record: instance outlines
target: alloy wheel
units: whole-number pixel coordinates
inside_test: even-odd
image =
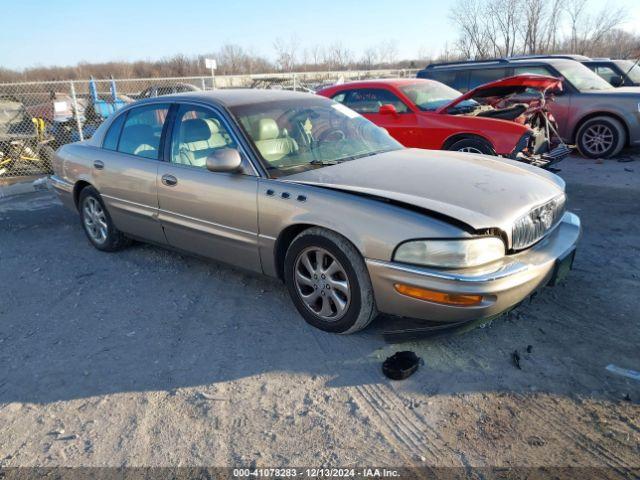
[[[300,252],[294,264],[294,279],[297,292],[307,309],[324,320],[329,321],[337,321],[346,314],[351,300],[351,291],[346,271],[340,262],[330,253],[326,250],[318,247],[308,247]]]
[[[592,155],[600,156],[612,148],[614,141],[614,133],[608,125],[598,123],[587,128],[583,135],[583,144],[585,149]]]
[[[108,228],[107,221],[105,212],[101,204],[96,198],[89,196],[83,201],[83,224],[87,233],[93,241],[99,244],[103,244],[107,240]]]
[[[460,148],[458,151],[462,152],[471,153],[482,154],[483,152],[477,148],[473,147],[462,147],[464,148]]]

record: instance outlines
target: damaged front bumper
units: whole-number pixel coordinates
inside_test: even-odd
[[[577,242],[581,234],[580,219],[575,215],[567,211],[557,227],[544,239],[529,249],[506,257],[501,261],[489,266],[463,270],[437,270],[393,262],[365,259],[372,283],[378,310],[391,315],[445,323],[459,323],[493,317],[510,309],[547,284],[553,284],[570,269]],[[448,305],[415,298],[401,294],[397,289],[398,284],[453,295],[481,295],[482,301],[478,304],[467,306]]]
[[[551,147],[552,143],[544,132],[540,131],[535,134],[531,132],[523,134],[510,155],[508,155],[509,158],[515,160],[530,164],[542,168],[548,168],[562,160],[571,154],[576,148],[561,142],[555,147]]]
[[[548,168],[559,162],[570,155],[572,153],[573,149],[565,144],[561,144],[547,152],[540,154],[529,154],[522,152],[518,154],[514,157],[515,160],[524,162],[542,168]]]

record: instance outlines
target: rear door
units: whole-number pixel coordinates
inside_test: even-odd
[[[258,235],[257,216],[257,176],[240,147],[236,137],[223,113],[211,107],[186,104],[178,105],[171,125],[164,162],[160,163],[158,174],[158,189],[159,215],[169,244],[181,249],[256,271],[261,271],[257,242]],[[210,172],[206,167],[206,156],[218,148],[234,148],[240,150],[244,159],[243,170],[237,173]]]
[[[165,104],[153,104],[133,108],[121,114],[115,119],[105,137],[102,147],[94,158],[93,173],[97,187],[117,228],[128,234],[157,243],[166,243],[165,237],[158,219],[157,176],[161,146],[169,105]]]
[[[358,88],[341,92],[333,97],[335,101],[339,102],[359,113],[377,125],[384,128],[397,140],[406,147],[420,147],[420,139],[418,133],[418,120],[416,115],[407,104],[400,99],[392,90],[384,88]],[[382,114],[378,112],[382,105],[393,105],[397,114]]]

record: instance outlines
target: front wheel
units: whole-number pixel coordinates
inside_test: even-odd
[[[456,141],[447,148],[447,150],[463,152],[470,153],[490,155],[496,155],[496,154],[493,148],[487,141],[477,138],[464,138]]]
[[[347,334],[362,330],[374,319],[377,314],[372,285],[363,258],[353,245],[345,238],[334,232],[320,228],[310,228],[297,236],[291,244],[286,254],[284,269],[285,282],[294,304],[299,312],[309,324],[324,331]]]
[[[626,141],[626,134],[623,125],[617,120],[613,118],[605,116],[593,118],[585,122],[579,129],[576,136],[577,147],[582,155],[588,158],[609,158],[618,154],[622,149]]]
[[[106,208],[98,191],[93,187],[87,186],[80,192],[78,205],[80,217],[84,231],[92,245],[99,250],[111,252],[119,250],[128,244],[129,240],[115,226]]]

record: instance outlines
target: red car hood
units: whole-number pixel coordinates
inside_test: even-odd
[[[468,99],[482,97],[502,97],[523,92],[528,88],[531,88],[542,92],[550,88],[562,88],[561,79],[555,77],[532,74],[524,74],[510,77],[481,85],[467,92],[449,103],[438,108],[436,112],[441,113]]]

